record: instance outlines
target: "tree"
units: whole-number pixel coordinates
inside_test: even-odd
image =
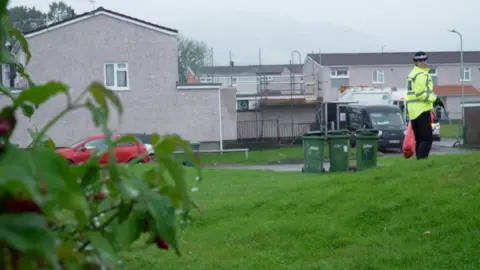
[[[202,41],[195,40],[191,38],[180,36],[178,44],[178,64],[180,81],[185,82],[188,68],[190,68],[193,72],[197,72],[199,68],[203,66],[208,65],[211,60],[212,55],[206,43]]]
[[[59,2],[53,2],[49,5],[48,20],[52,23],[62,21],[76,15],[74,10],[73,8],[62,1],[57,1]]]
[[[191,212],[193,208],[198,207],[190,196],[187,170],[172,155],[178,146],[182,148],[189,159],[193,160],[197,171],[196,183],[191,192],[197,191],[201,172],[198,160],[194,158],[189,142],[175,135],[152,134],[150,139],[155,151],[156,158],[149,164],[134,164],[146,156],[140,156],[130,161],[128,166],[122,166],[116,163],[114,149],[120,144],[138,142],[134,136],[124,136],[114,139],[108,122],[112,113],[123,114],[125,109],[115,91],[105,88],[102,82],[92,82],[76,99],[70,95],[69,86],[56,80],[35,84],[22,65],[11,56],[9,49],[2,43],[0,64],[13,64],[23,78],[29,82],[29,87],[16,95],[7,87],[0,88],[5,100],[0,106],[0,269],[125,269],[118,254],[130,249],[133,242],[140,241],[164,250],[174,250],[179,256],[179,230],[185,229],[192,220]],[[71,164],[55,150],[55,143],[48,135],[48,130],[66,114],[81,109],[91,114],[93,125],[104,134],[107,145],[106,149],[98,149],[83,164]],[[22,129],[19,121],[28,121],[36,114],[36,108],[59,96],[66,96],[66,106],[36,131]],[[4,41],[14,36],[20,43],[29,61],[31,54],[28,43],[17,29],[0,20],[0,38]],[[11,138],[15,131],[20,133],[29,132],[32,137],[31,143],[23,149],[12,143]],[[9,1],[0,1],[0,16],[4,18]],[[99,161],[106,154],[109,158],[108,164],[101,165]]]
[[[8,20],[7,24],[14,27],[18,28],[21,32],[28,32],[45,25],[46,21],[46,14],[38,10],[34,7],[20,6],[16,6],[8,9]]]

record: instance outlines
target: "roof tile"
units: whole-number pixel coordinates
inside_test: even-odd
[[[406,65],[413,64],[412,58],[415,52],[387,52],[385,53],[336,53],[314,54],[309,54],[308,56],[318,63],[324,66],[352,66],[373,65],[377,65],[381,64],[386,65]],[[429,64],[455,64],[460,62],[460,52],[456,51],[438,51],[434,52],[427,52]],[[464,63],[480,63],[480,51],[464,51]]]
[[[457,95],[461,95],[462,91],[461,90],[461,85],[438,85],[434,86],[434,92],[435,94],[440,96]],[[467,95],[480,95],[480,90],[479,90],[475,88],[471,85],[464,85],[464,94]]]

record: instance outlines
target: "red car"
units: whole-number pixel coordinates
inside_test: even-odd
[[[55,151],[66,158],[70,164],[77,164],[86,162],[90,157],[93,152],[97,149],[107,148],[107,142],[104,135],[96,135],[88,138],[67,148],[60,148]],[[127,163],[141,155],[143,158],[137,162],[142,163],[149,162],[150,158],[143,143],[137,140],[137,143],[120,143],[114,150],[116,155],[117,163]],[[108,156],[108,152],[100,158],[100,164],[107,164],[109,159]],[[113,139],[118,139],[120,135],[113,135]]]

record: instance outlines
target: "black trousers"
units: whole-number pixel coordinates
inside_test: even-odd
[[[416,147],[415,145],[416,155],[417,159],[424,159],[428,158],[430,152],[432,147],[433,141],[433,131],[431,125],[431,115],[430,110],[422,113],[419,117],[411,121],[412,126],[416,141]]]

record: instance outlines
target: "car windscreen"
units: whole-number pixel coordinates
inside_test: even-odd
[[[373,112],[369,113],[372,123],[375,128],[390,127],[398,127],[405,126],[405,123],[402,116],[400,112]]]
[[[149,135],[141,134],[135,134],[134,136],[140,141],[144,144],[151,144],[150,140],[150,136]]]

